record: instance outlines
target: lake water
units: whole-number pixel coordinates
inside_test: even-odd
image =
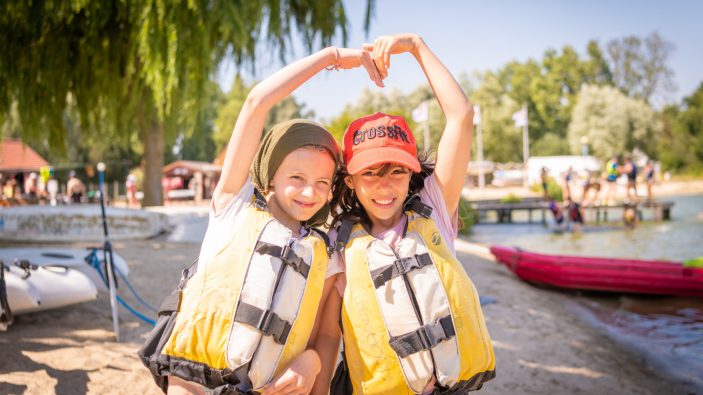
[[[578,303],[573,303],[572,308],[593,325],[599,327],[622,344],[640,353],[651,366],[684,384],[693,393],[703,393],[703,300],[672,297],[585,293],[577,297]],[[480,224],[474,227],[470,240],[488,245],[497,244],[520,247],[526,250],[554,254],[670,260],[679,262],[686,259],[703,255],[703,196],[681,196],[661,199],[674,202],[671,221],[661,222],[644,221],[631,230],[625,230],[619,222],[613,222],[599,226],[587,225],[581,233],[553,233],[551,226],[519,224],[507,225]],[[610,219],[618,218],[611,214]]]

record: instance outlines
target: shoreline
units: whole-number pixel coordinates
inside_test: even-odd
[[[573,295],[540,289],[520,281],[504,267],[481,255],[481,247],[460,238],[456,242],[458,256],[481,294],[496,300],[483,308],[497,357],[497,378],[485,384],[480,394],[574,393],[578,392],[637,394],[680,393],[677,384],[646,366],[640,358],[624,349],[597,329],[583,323],[563,302],[574,299]],[[136,352],[150,329],[124,310],[120,310],[122,343],[114,343],[111,331],[112,326],[107,295],[101,294],[98,300],[61,309],[16,317],[16,323],[0,336],[0,345],[4,356],[0,361],[0,393],[45,394],[49,393],[144,394],[160,394],[147,370],[138,359]],[[130,280],[148,303],[158,305],[177,283],[181,269],[191,264],[199,251],[199,244],[169,242],[167,234],[154,239],[113,242],[115,251],[127,260],[130,268]]]
[[[496,262],[486,245],[464,239],[456,240],[457,252],[462,251],[496,266],[514,281],[520,283],[520,287],[542,293],[545,298],[543,307],[551,305],[550,309],[555,309],[553,303],[559,303],[559,310],[565,314],[560,318],[573,321],[569,325],[579,325],[577,332],[584,332],[606,344],[610,344],[610,351],[617,353],[635,367],[639,366],[639,371],[651,378],[657,378],[670,388],[663,393],[671,393],[692,394],[703,393],[703,382],[692,373],[690,369],[681,369],[674,365],[682,360],[668,360],[661,345],[649,345],[652,349],[642,347],[643,338],[626,334],[609,326],[598,318],[598,314],[607,314],[612,307],[606,307],[607,304],[618,304],[622,298],[629,299],[627,295],[618,296],[595,293],[561,290],[554,288],[543,288],[526,283],[519,279],[509,270],[500,263]],[[664,299],[660,302],[665,304],[670,302],[675,299]],[[598,349],[588,348],[590,352]],[[598,308],[600,302],[605,303]],[[618,372],[617,368],[611,372]]]
[[[542,197],[541,191],[536,192],[521,186],[502,187],[500,188],[489,186],[482,190],[477,187],[469,187],[465,186],[462,192],[462,196],[470,201],[491,200],[504,198],[509,195],[513,195],[521,198],[534,197]],[[675,196],[699,195],[703,193],[703,180],[689,180],[685,181],[669,181],[657,182],[653,187],[653,195],[655,200]],[[638,196],[640,200],[646,198],[646,184],[642,183],[637,183]],[[615,200],[622,200],[625,196],[625,189],[624,185],[618,185],[616,196]],[[574,183],[572,185],[575,198],[580,199],[581,193],[581,187]],[[601,192],[601,196],[605,192]]]

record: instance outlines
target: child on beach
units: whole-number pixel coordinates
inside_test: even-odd
[[[652,202],[653,198],[652,188],[655,182],[655,170],[653,161],[651,159],[646,162],[646,165],[644,171],[646,181],[647,195],[647,200]]]
[[[616,185],[617,180],[622,173],[622,169],[620,165],[620,160],[619,156],[614,156],[607,162],[605,171],[604,176],[607,188],[605,194],[602,204],[604,205],[608,205],[612,203],[611,200],[616,196],[617,183]]]
[[[322,366],[334,366],[334,352],[319,352],[317,336],[322,309],[335,281],[335,268],[327,265],[329,251],[325,235],[313,228],[324,223],[329,213],[328,202],[338,159],[338,145],[328,131],[314,122],[297,119],[278,124],[261,140],[262,129],[269,110],[314,75],[325,68],[348,69],[363,66],[377,85],[383,84],[368,51],[330,47],[290,64],[259,83],[250,92],[237,119],[226,153],[221,178],[215,189],[211,204],[210,219],[197,264],[185,270],[180,286],[162,305],[159,322],[139,353],[160,387],[169,394],[204,393],[206,387],[225,393],[249,393],[255,391],[268,395],[311,392]]]
[[[353,385],[354,392],[368,394],[431,393],[439,389],[451,389],[460,393],[477,388],[495,376],[493,352],[475,289],[457,259],[453,243],[457,235],[459,201],[469,159],[472,130],[473,108],[455,79],[419,36],[410,33],[380,37],[367,46],[382,77],[387,76],[391,55],[411,53],[423,70],[448,121],[438,146],[436,163],[431,163],[424,155],[419,157],[412,132],[403,118],[378,112],[358,119],[349,125],[343,138],[343,165],[337,175],[333,190],[333,225],[337,228],[329,233],[337,252],[332,259],[344,262],[345,272],[338,284],[338,292],[331,293],[326,307],[342,317],[345,363],[340,366],[331,393],[347,392]],[[319,329],[332,344],[339,339],[339,328],[328,321]],[[349,380],[344,380],[346,366]]]

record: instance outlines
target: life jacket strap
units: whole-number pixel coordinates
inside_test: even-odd
[[[415,194],[407,199],[404,205],[404,210],[407,211],[409,210],[413,211],[419,215],[426,218],[430,218],[433,208],[430,206],[423,203],[419,195]]]
[[[235,314],[235,321],[246,324],[260,331],[266,336],[272,336],[274,341],[278,344],[284,345],[286,341],[292,325],[287,321],[280,318],[276,313],[271,310],[264,310],[250,304],[240,301]]]
[[[286,264],[302,275],[305,278],[307,278],[310,270],[310,265],[308,264],[301,258],[287,245],[283,247],[262,241],[258,241],[255,247],[255,252],[264,255],[268,255],[279,258]]]
[[[420,351],[430,349],[434,347],[442,341],[447,340],[455,336],[455,329],[450,315],[443,317],[433,324],[428,324],[421,327],[415,331],[402,335],[390,338],[390,345],[400,358],[404,358]]]
[[[407,273],[413,270],[421,268],[433,264],[429,254],[430,253],[425,253],[395,260],[393,264],[371,271],[371,275],[375,288],[379,288],[394,278]]]
[[[266,202],[265,198],[261,192],[258,189],[254,188],[254,198],[253,205],[258,209],[264,211],[268,211],[267,203]]]
[[[334,251],[342,251],[346,245],[349,240],[353,226],[354,226],[354,221],[350,219],[344,219],[338,228],[337,233],[337,237],[334,246]]]
[[[180,304],[182,295],[181,291],[175,291],[168,295],[163,301],[158,310],[157,316],[167,315],[176,312],[180,310]]]

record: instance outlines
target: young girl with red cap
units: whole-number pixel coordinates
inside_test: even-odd
[[[205,392],[206,388],[216,389],[215,393],[240,394],[256,391],[266,395],[310,393],[322,365],[334,365],[334,352],[318,352],[317,337],[321,308],[334,285],[335,278],[327,267],[329,250],[323,234],[312,227],[324,224],[329,214],[329,198],[338,158],[337,143],[327,130],[315,123],[298,119],[278,124],[262,139],[262,130],[269,110],[315,74],[326,68],[349,69],[363,66],[377,85],[382,86],[382,81],[366,50],[330,47],[295,62],[257,84],[248,95],[236,122],[225,156],[221,178],[215,189],[211,204],[210,219],[197,264],[185,270],[179,288],[162,303],[158,324],[138,353],[160,387],[169,394]]]
[[[458,83],[420,37],[411,33],[381,37],[366,45],[382,77],[387,75],[392,55],[407,53],[413,55],[424,72],[446,118],[446,125],[438,146],[435,164],[428,161],[426,155],[418,155],[412,132],[402,117],[377,113],[358,118],[348,126],[343,141],[343,165],[336,177],[333,189],[333,230],[329,235],[335,242],[337,252],[333,258],[342,261],[345,273],[336,284],[339,292],[330,294],[326,308],[335,310],[329,314],[341,314],[345,361],[337,371],[333,385],[333,393],[350,392],[366,394],[458,393],[476,389],[495,376],[493,352],[475,289],[457,259],[453,241],[457,236],[458,206],[469,160],[472,134],[473,108]],[[339,328],[325,321],[320,330],[325,339],[332,341]],[[343,380],[347,369],[349,380]]]

